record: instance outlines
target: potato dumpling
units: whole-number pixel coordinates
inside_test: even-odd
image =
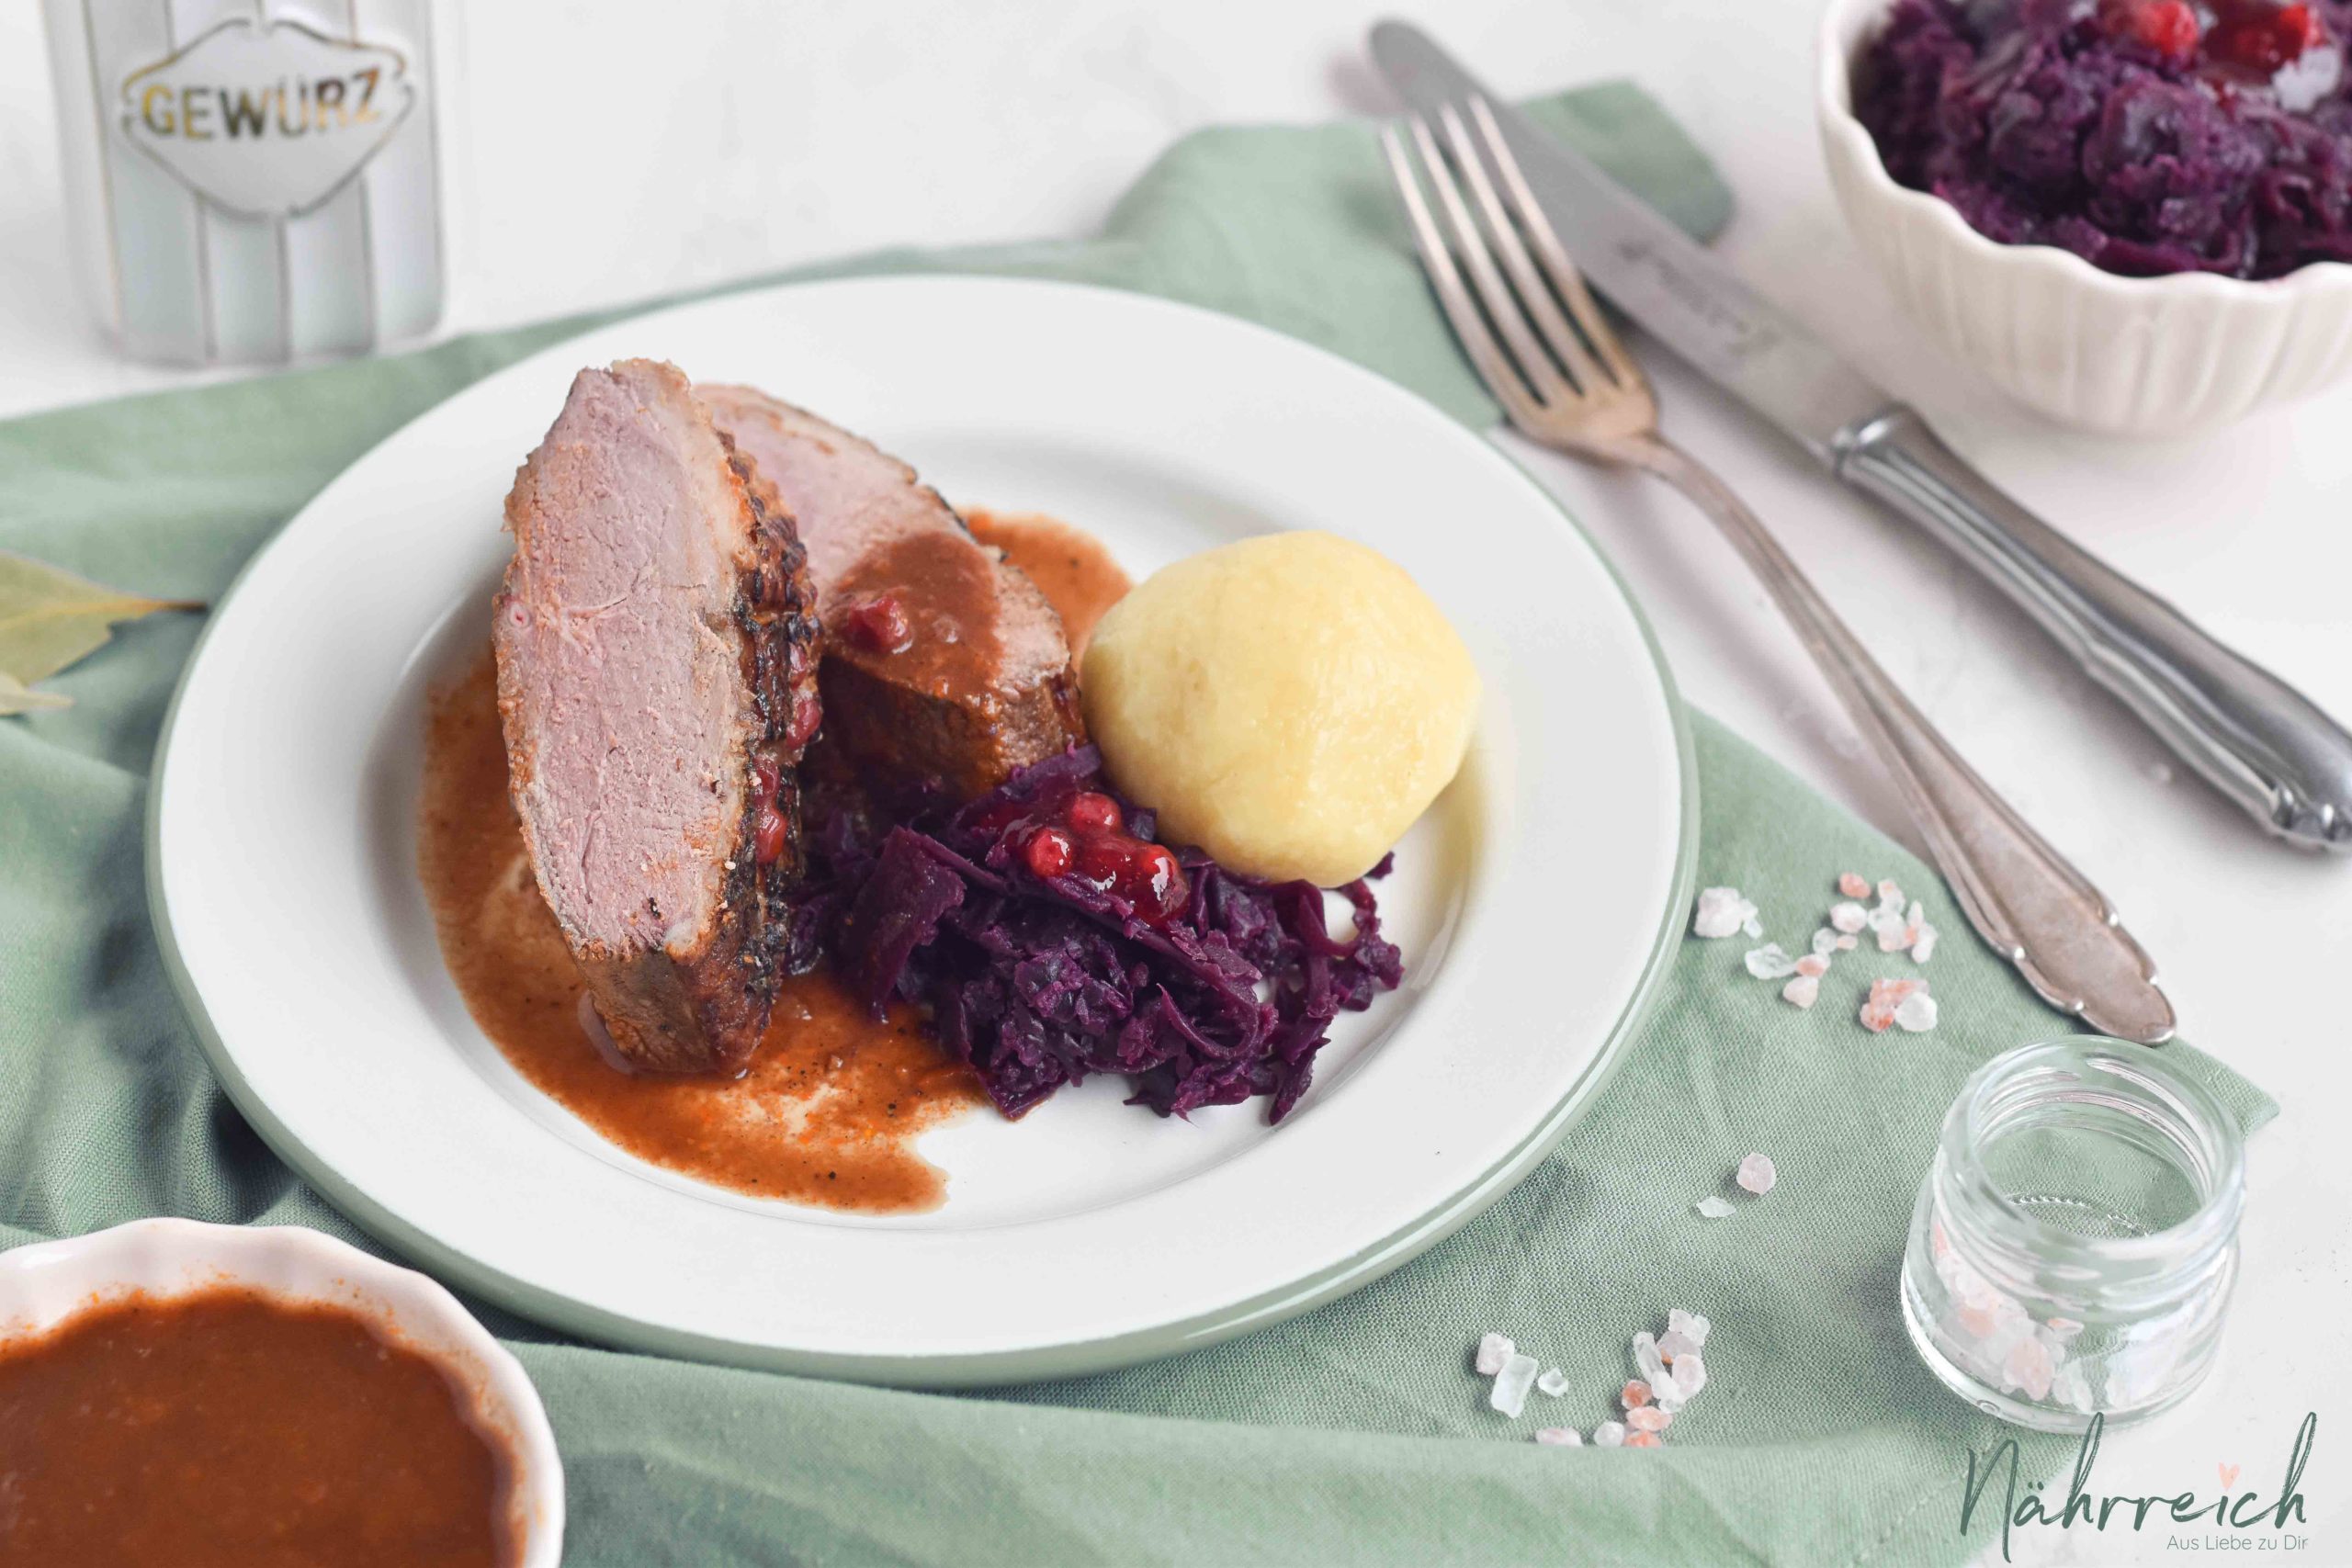
[[[1245,539],[1174,563],[1134,589],[1099,622],[1084,657],[1080,687],[1086,721],[1120,790],[1159,811],[1163,838],[1199,846],[1229,868],[1266,878],[1340,886],[1370,871],[1453,777],[1465,753],[1479,701],[1479,679],[1465,647],[1440,610],[1400,568],[1370,547],[1322,532],[1292,532]]]

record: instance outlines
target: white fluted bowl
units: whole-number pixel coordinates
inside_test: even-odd
[[[365,1317],[400,1341],[451,1368],[475,1392],[481,1417],[508,1442],[514,1460],[514,1523],[523,1543],[521,1568],[558,1568],[564,1528],[564,1488],[560,1461],[542,1404],[524,1369],[444,1287],[424,1275],[379,1259],[331,1237],[304,1228],[224,1226],[167,1218],[136,1221],[86,1235],[0,1251],[0,1342],[43,1332],[110,1297],[140,1290],[161,1298],[232,1284],[290,1302],[330,1303]]]
[[[1828,170],[1847,220],[1909,315],[1951,355],[1974,367],[2025,405],[2072,426],[2108,434],[2157,435],[2211,430],[2255,412],[2314,393],[2352,372],[2352,265],[2319,262],[2271,281],[2245,281],[2197,273],[2141,279],[2110,274],[2056,246],[2001,244],[1977,232],[1945,200],[1900,186],[1886,171],[1873,140],[1851,110],[1851,63],[1891,8],[1890,0],[1831,0],[1819,34],[1817,117]]]

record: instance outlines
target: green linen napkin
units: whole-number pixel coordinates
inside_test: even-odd
[[[1703,811],[1702,883],[1740,886],[1792,946],[1818,925],[1840,870],[1899,879],[1948,934],[1928,972],[1944,1015],[1931,1035],[1871,1037],[1853,1020],[1870,975],[1911,972],[1906,957],[1848,954],[1805,1014],[1741,969],[1742,941],[1689,941],[1622,1067],[1566,1144],[1486,1215],[1401,1271],[1306,1316],[1217,1347],[1110,1375],[980,1395],[936,1396],[698,1366],[577,1345],[484,1308],[537,1379],[567,1462],[572,1564],[940,1562],[1953,1562],[1987,1542],[1997,1520],[1958,1528],[1965,1451],[2008,1436],[1934,1383],[1909,1351],[1895,1311],[1895,1271],[1913,1197],[1946,1106],[1964,1074],[1996,1051],[2067,1030],[1978,943],[1930,870],[1703,717],[1694,717]],[[75,706],[0,725],[0,1246],[84,1232],[148,1213],[305,1224],[366,1242],[268,1153],[217,1089],[162,972],[142,896],[141,808],[153,740],[197,620],[164,616],[137,626],[54,684]],[[405,356],[49,414],[0,425],[0,544],[141,592],[208,599],[321,484],[396,426],[476,378],[608,315],[460,340]],[[1366,128],[1207,130],[1170,150],[1087,243],[870,258],[821,272],[951,268],[1089,280],[1177,297],[1251,317],[1345,353],[1478,423],[1493,416],[1427,300]],[[1616,85],[1553,99],[1539,112],[1696,233],[1721,226],[1729,200],[1704,161],[1646,97]],[[1528,1441],[1539,1425],[1595,1426],[1631,1371],[1627,1341],[1678,1305],[1711,1315],[1710,1384],[1657,1451],[1544,1449]],[[1493,1328],[1567,1372],[1569,1392],[1510,1422],[1488,1411],[1469,1350]],[[1690,1211],[1751,1148],[1778,1159],[1781,1187],[1719,1223]],[[2186,1045],[2167,1056],[2208,1083],[2251,1128],[2276,1112],[2261,1092]],[[2026,1438],[2023,1473],[2057,1470],[2072,1445]]]

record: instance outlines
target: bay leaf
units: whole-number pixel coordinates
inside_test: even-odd
[[[72,699],[58,694],[30,689],[5,671],[0,671],[0,716],[30,712],[58,709],[71,705]]]
[[[199,604],[128,594],[23,556],[0,551],[0,675],[8,678],[15,693],[0,689],[0,704],[14,700],[18,706],[0,705],[0,713],[25,711],[26,706],[60,706],[64,702],[27,689],[86,655],[109,640],[111,626],[164,609],[200,609]]]

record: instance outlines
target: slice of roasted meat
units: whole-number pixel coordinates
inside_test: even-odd
[[[541,892],[561,926],[610,1044],[631,1067],[663,1072],[740,1071],[765,1029],[788,925],[785,903],[800,872],[798,759],[819,723],[815,605],[802,546],[673,366],[633,359],[580,374],[546,439],[521,468],[504,510],[515,549],[494,608],[494,645],[512,795]]]
[[[967,799],[998,786],[1016,769],[1055,755],[1084,739],[1069,647],[1058,617],[1035,583],[974,539],[954,511],[908,467],[864,440],[752,388],[704,385],[696,389],[717,422],[792,514],[806,547],[826,635],[820,677],[826,719],[822,750],[837,752],[865,784],[907,788],[940,787]]]

